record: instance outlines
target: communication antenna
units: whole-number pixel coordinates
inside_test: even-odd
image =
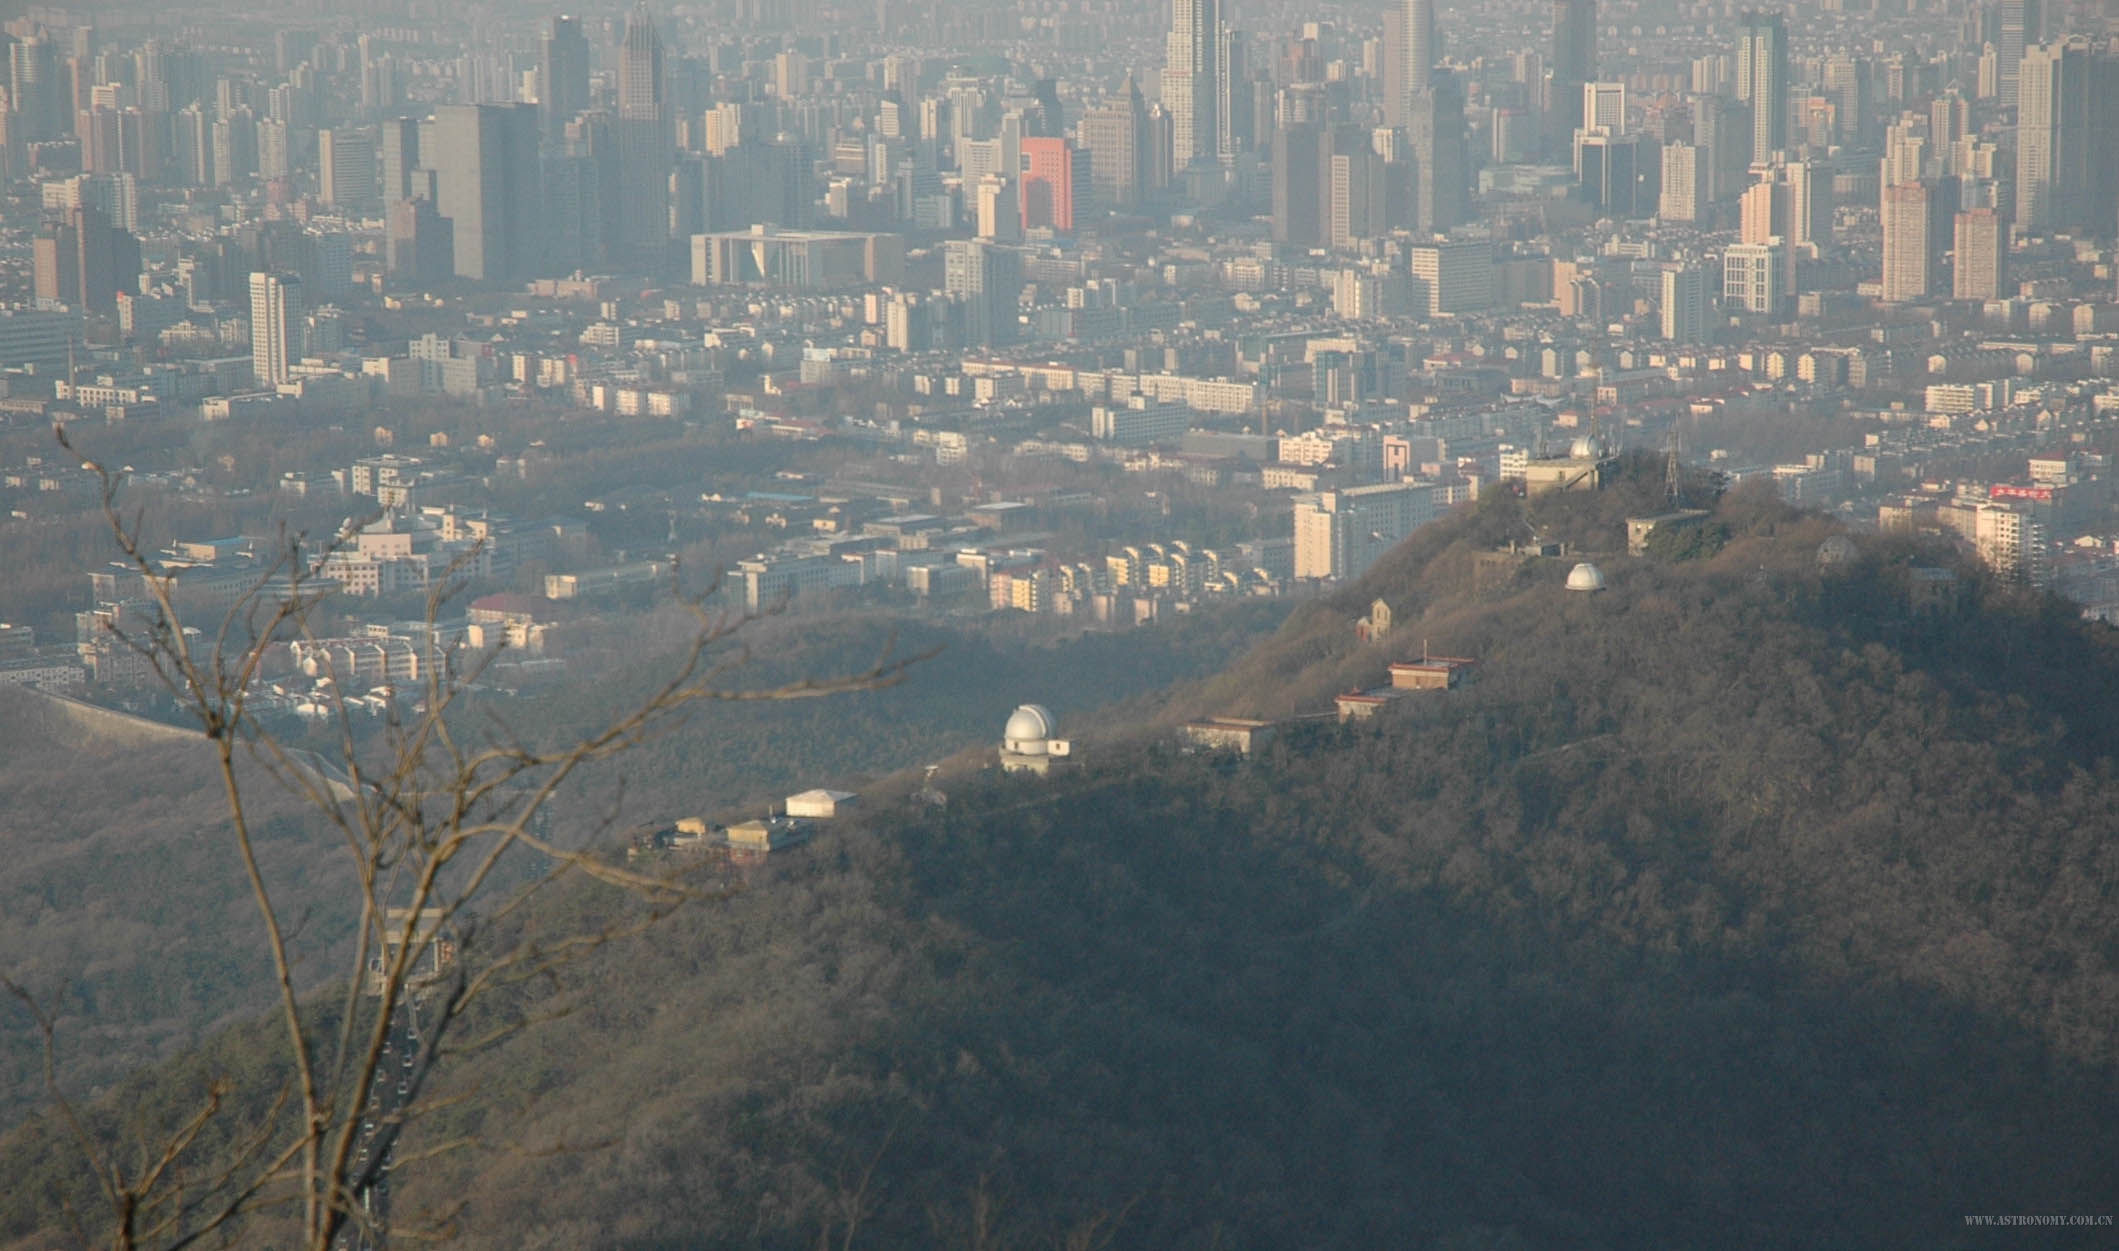
[[[1673,421],[1667,440],[1666,467],[1666,491],[1670,508],[1674,511],[1682,508],[1683,500],[1680,457],[1681,449],[1681,429],[1678,422]]]

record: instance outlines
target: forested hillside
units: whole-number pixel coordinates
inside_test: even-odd
[[[759,873],[737,898],[690,909],[512,1003],[520,1015],[566,1013],[446,1071],[451,1088],[476,1097],[418,1132],[476,1144],[400,1174],[400,1212],[464,1204],[459,1240],[478,1247],[952,1246],[1596,1248],[1989,1246],[1965,1215],[2106,1212],[2119,1188],[2114,1028],[2119,1022],[2119,712],[2111,634],[1960,568],[1954,594],[1916,612],[1912,573],[1949,555],[1866,538],[1846,561],[1818,562],[1830,525],[1745,494],[1721,502],[1712,554],[1676,563],[1598,555],[1611,589],[1590,596],[1561,589],[1571,557],[1476,576],[1474,554],[1525,530],[1610,553],[1631,500],[1623,487],[1600,498],[1487,505],[1421,533],[1358,585],[1305,609],[1250,655],[1129,724],[1080,734],[1083,767],[1046,780],[958,774],[945,809],[885,807]],[[1480,660],[1471,685],[1410,697],[1366,724],[1301,723],[1253,760],[1181,750],[1165,719],[1201,713],[1305,713],[1422,649]],[[13,1236],[57,1217],[49,1124],[0,1144],[0,1177],[37,1177],[0,1194]],[[143,1079],[129,1105],[150,1118],[209,1060]],[[574,891],[519,923],[564,931],[605,904]],[[1360,643],[1350,625],[1379,596],[1395,609],[1390,639]],[[2037,1246],[2107,1245],[2110,1229],[2036,1230]]]
[[[49,740],[24,708],[35,696],[0,688],[0,933],[0,971],[33,991],[59,1020],[65,1089],[78,1097],[193,1044],[208,1030],[271,1003],[270,969],[253,900],[227,834],[225,801],[205,747],[82,748]],[[750,655],[729,654],[728,684],[752,686],[864,670],[894,640],[897,655],[934,654],[892,689],[791,704],[701,704],[606,769],[588,772],[555,811],[558,834],[596,831],[616,803],[620,820],[647,821],[777,799],[791,790],[914,765],[993,739],[1014,703],[1035,697],[1068,714],[1153,695],[1174,681],[1213,672],[1279,622],[1285,607],[1264,602],[1136,631],[1036,643],[997,637],[975,626],[894,628],[887,619],[772,618],[742,636]],[[337,970],[325,958],[349,935],[359,901],[340,851],[315,815],[259,777],[263,865],[300,924],[303,980]],[[523,734],[575,735],[643,698],[674,664],[666,648],[608,678],[541,693],[537,699],[472,701],[462,719],[476,731],[491,717]],[[0,1131],[42,1096],[41,1044],[26,1015],[0,999]],[[297,743],[334,753],[336,731],[287,729]]]

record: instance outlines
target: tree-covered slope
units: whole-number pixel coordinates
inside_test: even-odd
[[[1728,544],[1710,558],[1670,565],[1599,554],[1611,589],[1592,596],[1562,590],[1568,560],[1475,577],[1475,554],[1522,525],[1609,553],[1627,499],[1494,503],[1421,533],[1358,585],[1306,609],[1221,676],[1175,693],[1162,715],[1309,711],[1422,647],[1480,659],[1470,686],[1410,697],[1366,724],[1299,723],[1253,760],[1188,753],[1151,719],[1082,737],[1083,767],[1045,780],[958,774],[945,809],[884,807],[759,873],[737,898],[690,908],[511,1005],[549,1020],[446,1072],[473,1100],[419,1130],[476,1144],[399,1174],[401,1212],[463,1204],[460,1241],[472,1246],[693,1246],[1536,1247],[1982,1247],[1997,1239],[1965,1216],[2105,1213],[2119,1183],[2113,1130],[2119,946],[2115,668],[2109,634],[1961,568],[1955,603],[1915,612],[1910,570],[1949,556],[1869,538],[1848,562],[1819,566],[1827,524],[1745,497],[1721,505]],[[566,932],[609,905],[576,891],[520,922]],[[1382,596],[1398,625],[1381,645],[1356,641],[1349,623]],[[2036,1230],[2037,1246],[2105,1245],[2110,1229]],[[0,1145],[0,1172],[50,1137]]]

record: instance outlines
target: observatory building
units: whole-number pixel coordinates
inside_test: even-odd
[[[1057,721],[1048,709],[1034,703],[1018,706],[1005,724],[999,755],[1002,768],[1009,773],[1029,772],[1044,775],[1052,769],[1054,760],[1071,756],[1071,742],[1056,737]]]
[[[1604,575],[1593,563],[1582,562],[1575,565],[1566,579],[1566,590],[1573,592],[1595,593],[1606,589],[1606,581]]]

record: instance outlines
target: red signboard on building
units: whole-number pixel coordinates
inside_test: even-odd
[[[1990,487],[1990,499],[2026,500],[2049,504],[2053,502],[2054,496],[2052,488],[2040,486],[2024,486],[1997,484]]]

